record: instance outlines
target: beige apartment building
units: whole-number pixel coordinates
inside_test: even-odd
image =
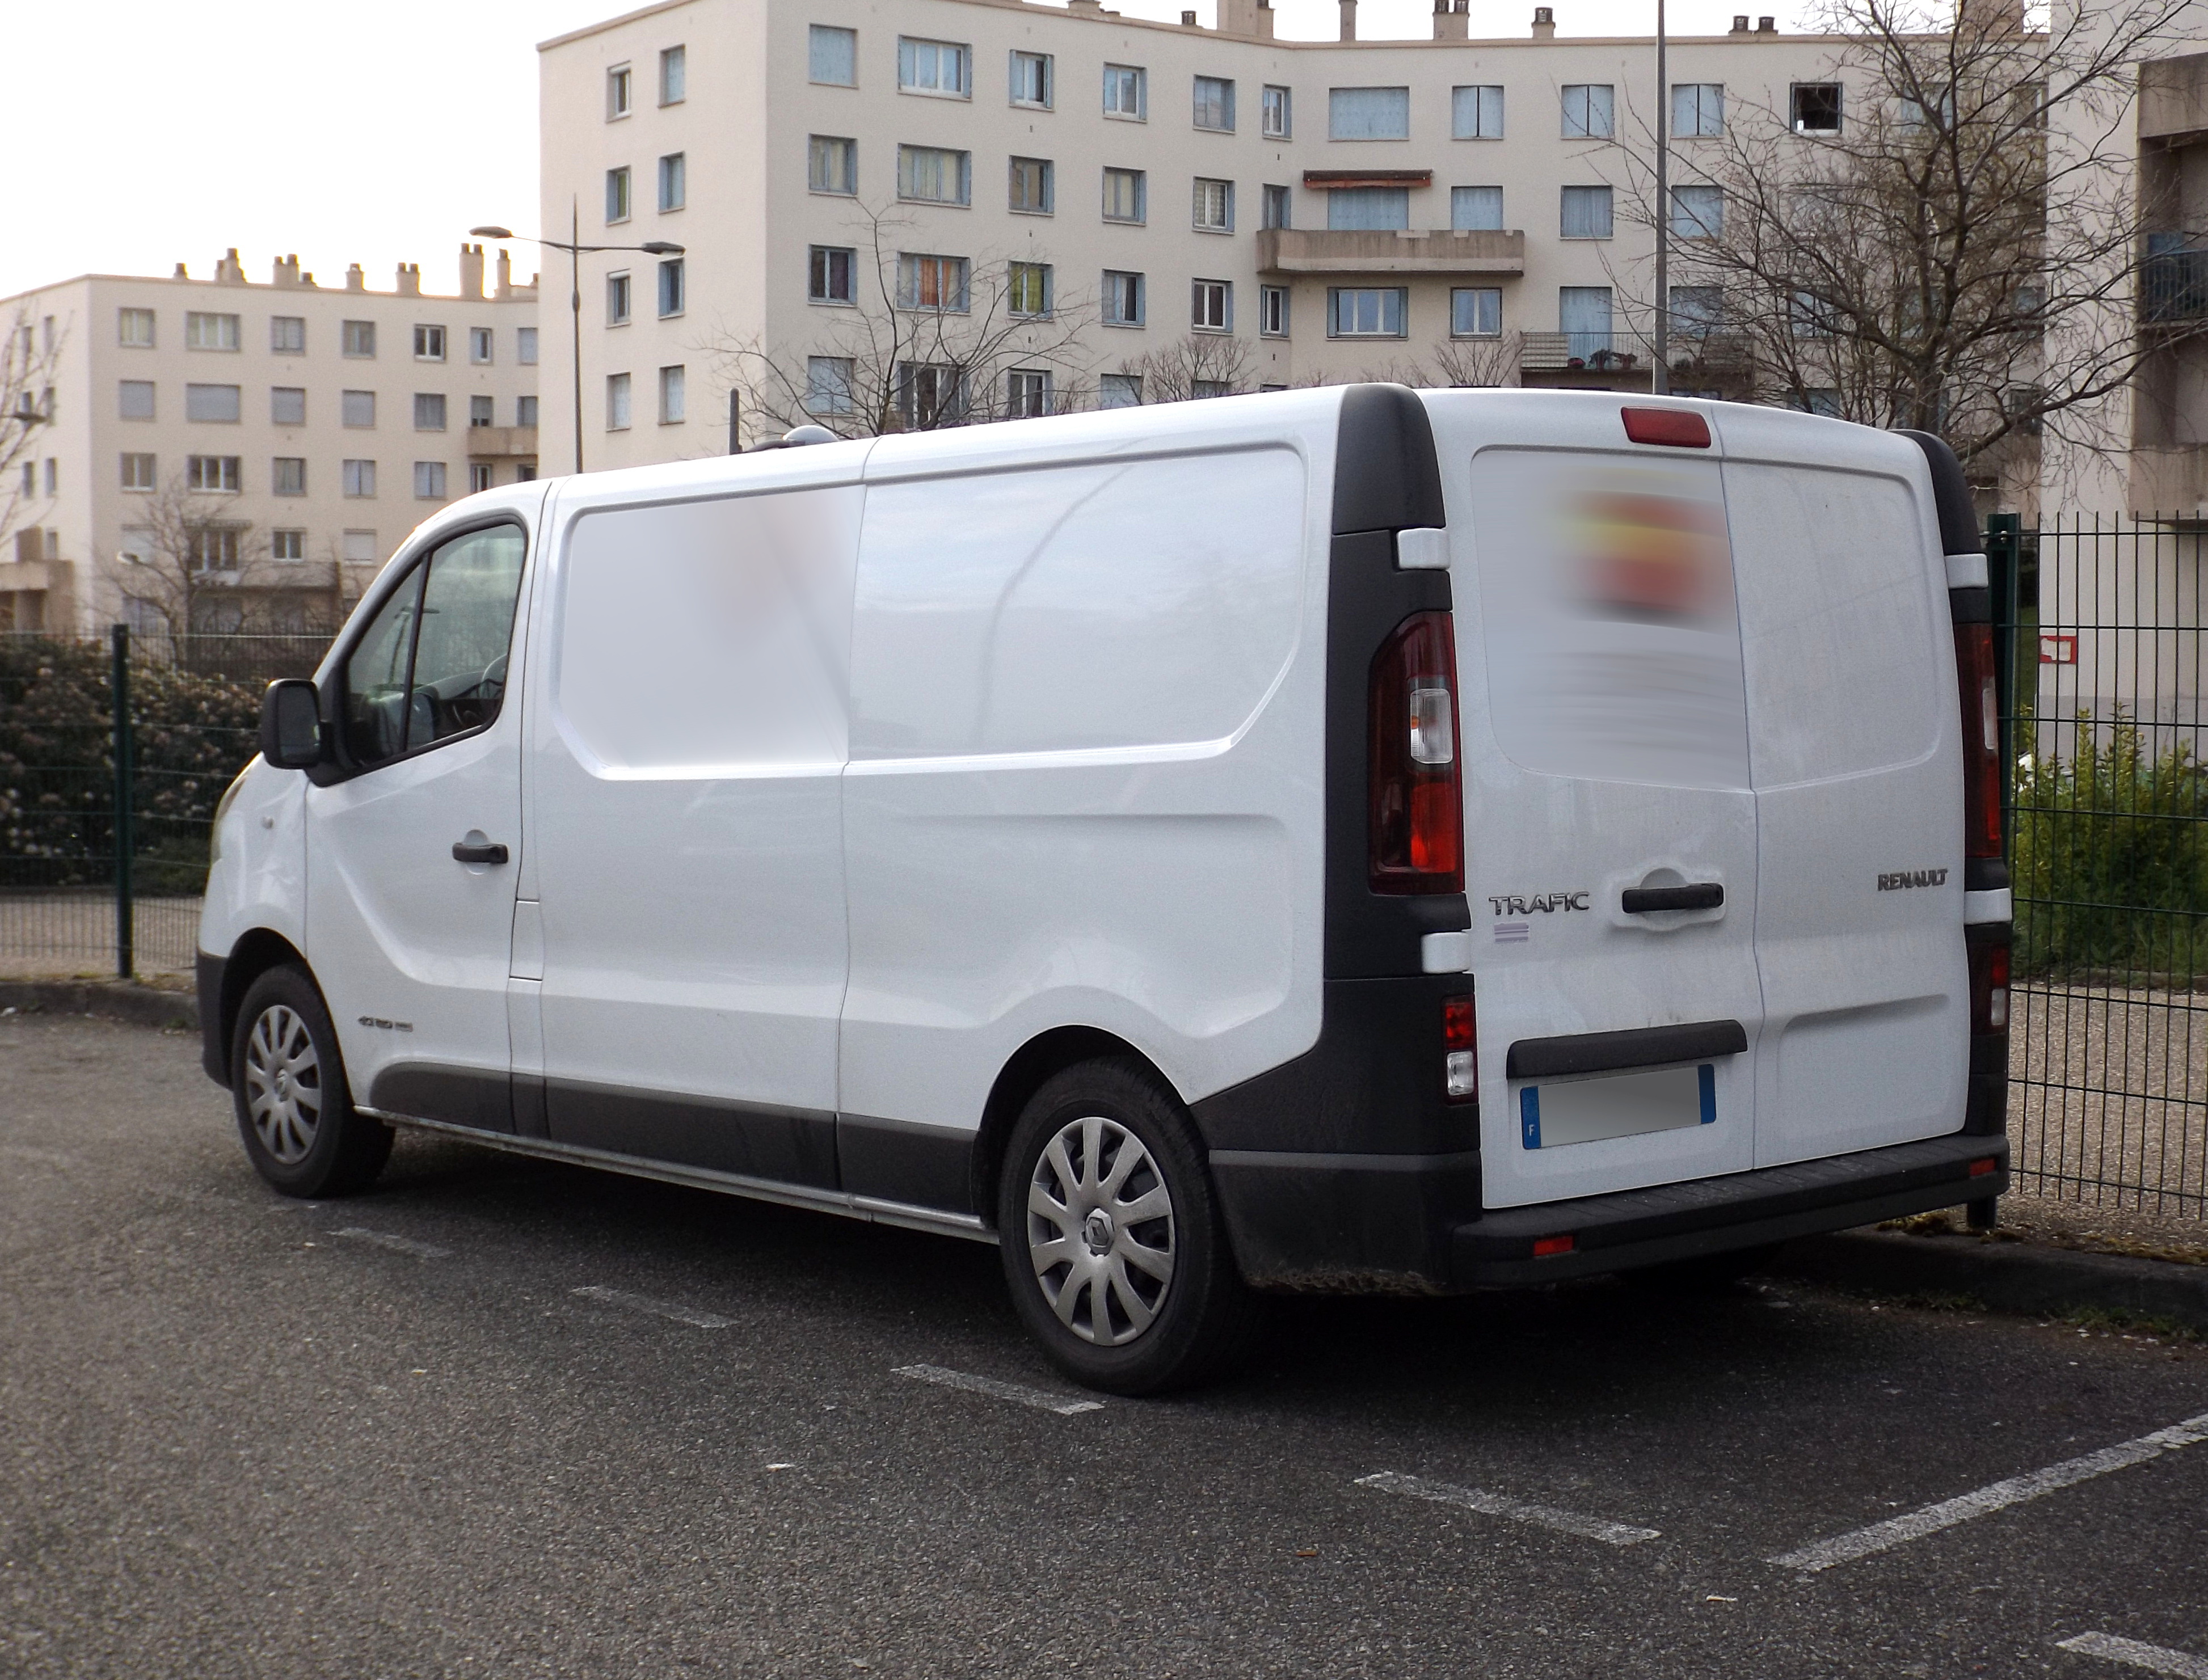
[[[1219,27],[1145,22],[1081,0],[1066,8],[1006,0],[671,0],[543,45],[541,231],[595,244],[679,243],[680,256],[617,250],[582,258],[581,404],[586,465],[620,465],[723,450],[731,387],[747,393],[747,441],[778,431],[796,409],[840,429],[917,423],[954,405],[976,417],[1423,369],[1496,382],[1649,387],[1654,240],[1647,177],[1657,122],[1667,120],[1688,182],[1695,148],[1722,133],[1729,112],[1759,107],[1806,134],[1829,132],[1848,109],[1839,40],[1786,35],[1746,16],[1725,37],[1675,39],[1660,99],[1651,39],[1559,39],[1546,6],[1519,39],[1469,39],[1467,0],[1443,0],[1431,40],[1356,40],[1353,0],[1338,42],[1277,41],[1261,0],[1220,0]],[[563,470],[573,452],[568,333],[547,322],[544,459]],[[1672,376],[1675,388],[1725,389],[1725,369],[1691,364]],[[1671,218],[1720,213],[1685,195]],[[1675,316],[1710,307],[1675,295]]]
[[[358,264],[336,285],[321,285],[291,257],[276,258],[267,282],[249,282],[233,249],[207,278],[85,275],[0,302],[17,379],[31,437],[12,485],[11,547],[0,553],[0,628],[82,633],[118,621],[147,631],[181,627],[267,629],[334,623],[417,521],[471,489],[537,476],[536,287],[514,285],[502,251],[487,290],[483,248],[463,247],[458,296],[423,295],[417,265],[399,264],[392,291],[369,291]]]

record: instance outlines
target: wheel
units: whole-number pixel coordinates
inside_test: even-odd
[[[242,1003],[231,1046],[233,1102],[245,1151],[255,1169],[270,1185],[288,1195],[310,1198],[345,1195],[371,1184],[388,1158],[393,1141],[392,1129],[353,1108],[334,1029],[315,984],[302,967],[286,965],[270,969],[254,981]]]
[[[1019,1315],[1061,1370],[1083,1385],[1125,1395],[1158,1393],[1221,1374],[1246,1351],[1257,1329],[1257,1308],[1235,1267],[1210,1181],[1185,1109],[1148,1070],[1129,1059],[1085,1062],[1053,1077],[1031,1098],[1011,1131],[999,1188],[999,1231],[1006,1277]]]

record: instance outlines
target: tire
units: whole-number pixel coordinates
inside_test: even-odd
[[[1195,1131],[1180,1103],[1143,1065],[1113,1058],[1080,1064],[1050,1078],[1029,1102],[1011,1132],[998,1189],[999,1233],[1005,1275],[1019,1316],[1060,1370],[1083,1386],[1130,1396],[1161,1393],[1224,1374],[1248,1352],[1258,1326],[1258,1308],[1236,1268]]]
[[[363,1189],[375,1179],[388,1157],[394,1136],[389,1127],[353,1108],[336,1034],[315,985],[303,967],[287,964],[270,969],[254,981],[241,1005],[231,1044],[233,1104],[244,1149],[256,1171],[270,1185],[287,1195],[311,1199],[342,1196]]]

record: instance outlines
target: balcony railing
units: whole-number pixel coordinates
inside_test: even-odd
[[[1257,235],[1257,267],[1262,273],[1302,274],[1407,274],[1517,276],[1524,273],[1524,232],[1518,231],[1431,231],[1265,229]]]
[[[1580,331],[1576,332],[1529,332],[1523,334],[1520,361],[1521,369],[1539,371],[1569,370],[1624,371],[1641,365],[1641,356],[1619,341],[1619,336],[1610,331]]]
[[[2188,321],[2208,316],[2208,248],[2151,251],[2143,267],[2140,291],[2141,317],[2149,322]]]

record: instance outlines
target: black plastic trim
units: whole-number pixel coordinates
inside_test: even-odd
[[[1966,857],[1964,865],[1964,884],[1966,891],[1995,891],[2008,888],[2012,883],[2006,861],[1999,857]],[[1977,924],[2007,926],[2003,924]]]
[[[1958,625],[1991,623],[1993,620],[1991,591],[1988,586],[1969,586],[1948,590],[1952,624]]]
[[[825,1190],[837,1190],[836,1116],[829,1112],[627,1089],[554,1078],[545,1081],[549,1139],[633,1157]]]
[[[1339,414],[1331,526],[1335,534],[1441,526],[1445,524],[1444,500],[1431,423],[1424,405],[1415,393],[1401,385],[1377,383],[1352,386],[1345,393]]]
[[[1954,453],[1945,441],[1928,432],[1904,429],[1898,434],[1917,443],[1926,457],[1930,471],[1943,549],[1947,554],[1983,553],[1984,545],[1967,480]]]
[[[1517,1041],[1508,1049],[1506,1077],[1515,1079],[1558,1077],[1665,1065],[1745,1053],[1749,1045],[1743,1023],[1730,1019]]]
[[[835,1126],[836,1153],[843,1191],[850,1194],[962,1214],[989,1214],[974,1205],[973,1161],[977,1133],[881,1118],[839,1113]]]
[[[1479,1215],[1481,1170],[1478,1151],[1416,1155],[1216,1150],[1209,1157],[1212,1177],[1224,1208],[1238,1264],[1246,1281],[1260,1289],[1341,1293],[1425,1293],[1442,1290],[1449,1277],[1449,1233],[1459,1221]]]
[[[222,987],[227,959],[199,951],[195,954],[195,989],[201,1040],[201,1066],[210,1078],[227,1089],[230,1084],[228,1068],[229,1047],[226,1037]]]
[[[507,1132],[513,1130],[512,1077],[508,1071],[463,1068],[421,1062],[403,1062],[387,1065],[374,1077],[367,1106],[389,1113],[414,1116],[492,1132]]]
[[[1625,889],[1621,895],[1621,909],[1627,914],[1647,914],[1719,908],[1725,903],[1722,883],[1695,883],[1676,886]]]

